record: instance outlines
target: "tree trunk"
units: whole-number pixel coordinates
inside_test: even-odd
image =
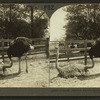
[[[10,26],[12,26],[11,23],[12,17],[11,19],[12,15],[12,5],[10,5],[9,8],[10,12],[9,15],[10,27],[10,34],[11,32],[12,27]],[[9,32],[8,34],[8,40],[9,38]]]
[[[11,20],[12,12],[12,7],[11,6],[12,6],[11,4],[9,9],[10,9],[10,15],[9,16],[10,22],[11,24]]]
[[[33,36],[33,14],[34,10],[33,6],[31,6],[31,36]]]

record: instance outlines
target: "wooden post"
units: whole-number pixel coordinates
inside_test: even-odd
[[[66,51],[66,54],[68,62],[69,62],[69,51],[66,49],[70,48],[68,47],[68,43],[66,43],[66,48],[65,46]]]
[[[4,39],[1,40],[2,52],[2,57],[4,63]]]
[[[84,41],[85,49],[84,55],[85,59],[85,65],[87,65],[87,40]]]
[[[59,57],[59,46],[55,49],[57,50],[56,53],[56,60],[55,65],[56,63],[56,67],[58,70],[57,66],[60,66],[58,65],[59,59],[58,61]]]
[[[49,58],[49,38],[47,38],[46,41],[46,50],[47,58]]]

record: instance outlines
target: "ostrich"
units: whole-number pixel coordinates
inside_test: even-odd
[[[56,68],[59,73],[57,77],[52,78],[51,81],[52,83],[53,79],[54,79],[58,77],[66,78],[71,77],[73,77],[81,74],[82,75],[85,75],[85,66],[81,64],[75,64],[77,65],[73,64],[69,64],[63,67],[60,67],[58,63],[59,53],[59,47],[55,47],[57,51],[56,62]],[[73,72],[78,72],[76,74]],[[72,67],[72,68],[71,69],[71,67]],[[80,73],[80,74],[79,74],[79,73]]]
[[[90,58],[92,62],[92,66],[88,67],[90,66],[86,66],[85,70],[89,69],[94,67],[94,62],[93,57],[100,57],[100,38],[98,38],[95,42],[93,46],[90,48],[89,53]]]
[[[26,54],[30,49],[34,49],[34,47],[32,45],[32,41],[29,39],[25,37],[17,37],[16,39],[12,41],[10,46],[7,51],[8,58],[10,59],[10,65],[8,66],[4,66],[3,69],[4,72],[6,68],[11,68],[13,64],[12,59],[12,57],[18,57],[19,63],[19,69],[18,73],[21,73],[21,68],[20,63],[21,57],[25,52],[26,58],[25,56],[26,62],[26,72],[28,73],[27,59],[27,54]]]
[[[79,68],[73,68],[72,72],[73,70],[77,72],[81,72],[82,73],[83,72],[84,74],[83,75],[86,75],[87,72],[88,72],[88,69],[93,68],[94,67],[94,60],[93,60],[93,57],[100,57],[100,38],[97,39],[92,47],[90,48],[90,50],[88,51],[89,52],[89,55],[92,62],[92,65],[91,66],[86,65],[85,66],[83,65],[83,66],[79,64],[77,64],[76,67],[78,66],[81,67],[80,69]],[[61,77],[67,78],[68,77],[66,74],[68,73],[68,69],[66,67],[61,68],[61,67],[60,68],[58,63],[58,58],[59,58],[59,47],[56,47],[57,50],[57,56],[56,56],[56,68],[58,70],[59,73],[57,77],[60,76]],[[51,83],[53,79],[57,78],[55,77],[51,79]],[[81,67],[82,66],[82,67]]]

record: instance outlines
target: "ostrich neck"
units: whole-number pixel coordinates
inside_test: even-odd
[[[92,65],[90,66],[86,66],[87,69],[93,68],[94,66],[94,61],[92,57],[91,62],[92,60]]]
[[[5,65],[4,64],[3,69],[10,68],[11,68],[13,63],[12,59],[10,59],[10,65]]]
[[[59,72],[60,70],[60,68],[58,63],[59,55],[59,48],[57,48],[56,60],[56,68]]]

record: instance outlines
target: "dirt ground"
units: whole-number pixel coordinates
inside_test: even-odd
[[[89,70],[89,71],[86,76],[82,76],[71,78],[66,78],[68,79],[58,77],[54,79],[52,83],[49,85],[52,87],[64,87],[65,88],[66,87],[71,88],[75,88],[73,87],[78,88],[78,87],[81,88],[79,87],[83,88],[84,87],[85,88],[100,87],[100,69],[99,71],[100,63],[100,58],[95,58],[94,61],[95,61],[95,65],[94,68],[90,69]],[[58,71],[54,68],[55,64],[51,64],[52,67],[51,72],[52,73],[56,73],[52,75],[51,73],[51,77],[56,77],[58,72],[56,72]],[[77,61],[71,61],[68,63],[78,64],[82,64],[83,67],[84,61],[85,60],[79,60]],[[65,64],[69,62],[60,62],[59,64],[63,65],[61,66],[65,65],[67,65]],[[91,65],[91,61],[92,60],[88,59],[88,65]]]
[[[0,83],[0,87],[48,87],[49,83],[49,78],[48,80],[49,74],[48,75],[49,71],[49,64],[48,60],[49,61],[46,57],[46,55],[40,54],[41,55],[28,56],[28,73],[26,73],[26,65],[24,57],[22,57],[21,66],[21,74],[17,74],[18,70],[19,63],[18,62],[15,57],[14,59],[13,57],[13,66],[11,68],[7,69],[8,75],[8,76],[2,78],[1,76],[0,80],[1,78]],[[5,60],[7,64],[8,59],[5,59]]]
[[[8,75],[9,76],[4,77],[0,77],[0,87],[37,87],[44,87],[42,88],[51,87],[57,88],[62,87],[71,88],[78,87],[76,88],[85,87],[100,87],[100,60],[99,58],[95,58],[95,67],[93,69],[89,69],[89,71],[88,75],[84,77],[84,76],[69,78],[65,79],[65,78],[58,77],[54,79],[52,83],[50,83],[50,79],[49,78],[53,78],[54,77],[58,75],[58,72],[55,67],[55,63],[50,64],[50,66],[49,65],[49,59],[47,59],[45,54],[37,54],[39,55],[29,56],[28,57],[28,73],[26,73],[26,64],[23,56],[22,58],[21,65],[21,74],[17,74],[18,70],[18,61],[15,59],[17,58],[13,58],[14,63],[12,67],[12,68],[7,69]],[[82,64],[82,65],[84,64],[84,60],[78,60],[76,61],[72,61],[69,63]],[[65,64],[69,62],[60,62],[61,65],[67,65]],[[90,59],[88,59],[88,63],[90,66],[91,62]],[[7,64],[8,59],[5,59],[5,60]],[[49,70],[50,72],[50,74],[49,74]],[[48,69],[50,68],[50,70]]]

